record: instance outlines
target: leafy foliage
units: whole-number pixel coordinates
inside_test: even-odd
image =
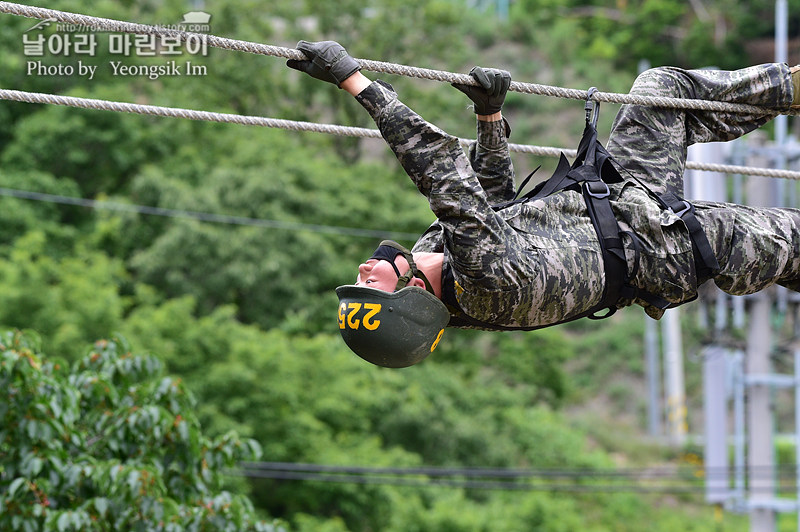
[[[126,277],[120,262],[97,252],[81,249],[74,255],[55,257],[49,255],[46,236],[41,232],[33,231],[16,240],[8,256],[0,259],[0,281],[4,288],[0,296],[0,322],[8,327],[33,328],[48,334],[53,348],[69,359],[74,361],[79,355],[87,335],[107,336],[119,325],[124,305],[117,284]]]
[[[591,69],[593,61],[609,61],[630,72],[635,72],[640,61],[644,59],[654,66],[669,65],[688,67],[715,66],[722,68],[741,68],[750,64],[745,43],[760,39],[772,39],[774,34],[774,1],[759,0],[745,4],[731,0],[688,2],[677,0],[620,0],[613,2],[602,0],[583,1],[573,0],[521,0],[513,4],[511,26],[514,36],[531,44],[545,46],[552,57],[567,58]],[[790,35],[794,35],[800,23],[798,12],[800,1],[790,0]]]
[[[225,469],[260,455],[260,447],[252,440],[241,441],[231,433],[213,440],[204,435],[192,410],[194,402],[179,379],[163,376],[161,362],[153,356],[132,355],[122,340],[98,341],[90,352],[68,372],[64,363],[41,356],[35,337],[7,331],[0,339],[0,386],[4,392],[0,407],[0,506],[0,525],[5,530],[101,531],[106,530],[245,530],[272,531],[276,528],[256,519],[249,499],[223,490]]]

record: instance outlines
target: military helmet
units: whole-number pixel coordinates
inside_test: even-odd
[[[436,348],[450,318],[447,308],[436,296],[419,287],[411,286],[392,292],[361,286],[345,285],[335,289],[339,299],[338,322],[341,335],[350,349],[364,360],[383,367],[400,368],[410,366],[423,360]]]
[[[364,286],[348,285],[337,287],[336,292],[339,299],[338,322],[340,332],[345,342],[352,351],[365,360],[382,367],[399,368],[410,366],[423,360],[436,348],[449,321],[450,315],[446,307],[434,293],[429,281],[417,268],[410,251],[393,241],[382,241],[371,258],[390,261],[398,275],[398,281],[394,293]],[[401,276],[393,261],[401,253],[409,263],[411,269]],[[406,286],[413,276],[418,276],[424,281],[426,289],[415,286]]]

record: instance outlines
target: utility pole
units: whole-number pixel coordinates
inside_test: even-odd
[[[704,286],[705,293],[700,296],[712,296],[715,302],[713,316],[714,343],[705,348],[703,354],[704,458],[706,491],[706,502],[717,505],[717,512],[730,496],[729,454],[728,445],[728,369],[730,365],[729,349],[718,343],[728,322],[727,315],[728,296],[710,283]],[[694,200],[722,202],[727,201],[725,174],[717,172],[701,173],[697,171],[688,170],[685,177],[685,196]],[[703,143],[690,146],[688,150],[689,160],[705,163],[722,164],[724,160],[722,143]],[[705,328],[709,327],[711,320],[706,319]],[[702,305],[707,306],[703,300]]]
[[[680,323],[680,309],[676,308],[667,311],[662,318],[662,332],[666,387],[666,399],[668,434],[670,442],[676,445],[684,445],[688,429],[686,415],[682,338]]]
[[[653,437],[657,437],[662,435],[662,416],[659,362],[660,351],[658,347],[658,334],[657,321],[645,316],[645,352],[646,372],[648,388],[648,432]]]
[[[706,491],[706,502],[720,505],[725,503],[729,496],[729,457],[727,436],[728,430],[727,401],[728,401],[727,378],[729,363],[727,349],[720,345],[711,345],[705,348],[703,356],[704,427],[704,460]]]
[[[788,63],[788,0],[776,0],[775,7],[775,63]],[[787,159],[785,150],[787,142],[788,116],[781,114],[774,119],[776,155],[773,163],[775,168],[785,169],[787,165]],[[785,206],[785,198],[786,180],[776,179],[770,184],[773,188],[775,205]],[[776,289],[777,303],[780,311],[786,312],[788,304],[788,294],[786,288],[780,287]]]
[[[750,513],[750,532],[775,532],[778,512],[798,512],[798,530],[800,530],[800,466],[796,467],[798,500],[793,501],[777,498],[778,487],[775,464],[774,426],[772,391],[774,387],[795,388],[795,432],[796,456],[800,458],[800,346],[795,346],[795,372],[793,376],[777,375],[772,374],[771,354],[773,343],[771,320],[774,302],[781,311],[788,309],[790,301],[773,287],[747,298],[749,313],[745,359],[742,365],[739,353],[732,356],[733,366],[735,450],[734,457],[736,466],[733,491],[729,491],[737,508]],[[786,168],[786,117],[780,117],[775,122],[777,154],[771,161],[765,154],[765,138],[762,132],[751,132],[752,147],[747,162],[748,166]],[[750,177],[747,181],[747,204],[757,207],[783,206],[783,188],[764,178]],[[725,404],[718,399],[720,367],[713,367],[708,359],[704,368],[704,381],[707,404],[712,407],[705,412],[719,420],[725,415]],[[788,13],[787,0],[775,0],[775,62],[787,63],[787,27]],[[707,419],[706,450],[727,456],[727,445],[721,445],[712,419]],[[707,501],[717,504],[716,488],[726,491],[728,477],[707,481]],[[744,313],[734,312],[734,327],[744,327]],[[734,203],[742,203],[741,187],[734,188]],[[709,460],[708,467],[716,464],[716,460]],[[735,298],[734,303],[741,303],[744,298]],[[795,322],[795,338],[800,331]]]
[[[766,377],[771,374],[770,352],[772,341],[770,322],[772,290],[764,290],[752,296],[750,300],[750,318],[746,354],[746,377],[749,383],[747,405],[749,497],[751,532],[774,532],[776,524],[776,512],[769,504],[775,497],[774,460],[774,447],[773,443],[774,425],[771,404],[771,389]],[[771,184],[768,178],[752,177],[747,182],[748,204],[755,206],[768,206],[772,203]],[[758,155],[750,158],[750,165],[768,167],[768,162]]]
[[[755,294],[751,302],[750,321],[746,359],[746,372],[749,383],[747,407],[748,411],[748,471],[750,498],[750,514],[751,532],[774,532],[776,523],[775,512],[768,502],[774,500],[775,494],[773,435],[774,430],[771,406],[771,391],[768,382],[760,382],[760,377],[769,375],[771,371],[769,356],[771,340],[770,324],[771,298],[766,292]]]

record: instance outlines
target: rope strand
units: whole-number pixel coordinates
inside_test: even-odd
[[[185,41],[198,38],[203,39],[212,47],[291,59],[307,59],[300,50],[226,38],[204,33],[195,33],[182,30],[134,23],[0,1],[0,13],[10,14],[83,26],[97,30],[141,34],[159,34],[173,36]],[[754,114],[800,114],[800,109],[781,110],[749,105],[707,100],[640,96],[627,94],[598,92],[591,97],[596,101],[647,106]],[[393,74],[450,83],[477,85],[476,81],[469,75],[356,58],[363,69],[375,72]],[[512,81],[509,90],[524,93],[570,99],[586,100],[588,96],[588,91]]]
[[[89,109],[123,112],[144,115],[189,119],[193,120],[266,127],[296,131],[315,132],[343,136],[367,138],[381,138],[380,132],[375,129],[287,120],[262,117],[139,104],[104,100],[0,89],[0,99],[29,103],[58,105]],[[800,172],[794,171],[741,166],[700,163],[688,161],[686,165],[687,169],[747,175],[759,175],[768,177],[800,180]],[[547,157],[559,157],[561,153],[568,157],[575,158],[577,150],[517,144],[509,144],[509,151]],[[470,145],[474,140],[459,138],[461,145]]]

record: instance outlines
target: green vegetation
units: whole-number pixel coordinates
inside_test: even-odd
[[[744,529],[746,520],[730,515],[718,524],[698,493],[675,497],[624,490],[487,489],[246,479],[229,471],[240,460],[260,460],[371,467],[425,466],[603,470],[612,467],[680,464],[680,450],[663,449],[640,438],[642,400],[631,383],[641,381],[643,313],[631,308],[608,322],[576,324],[527,334],[491,334],[449,330],[435,356],[413,369],[390,371],[369,366],[346,350],[336,331],[334,286],[352,281],[356,266],[379,239],[349,236],[339,228],[419,234],[434,218],[381,141],[0,101],[0,187],[118,203],[271,220],[277,227],[243,226],[0,197],[0,332],[0,343],[0,529],[17,530],[272,530],[274,518],[290,531],[639,531],[644,521],[652,531]],[[337,39],[356,57],[465,72],[475,64],[508,68],[517,80],[625,92],[634,78],[639,60],[685,66],[746,66],[745,40],[771,36],[771,2],[706,1],[702,16],[681,0],[596,2],[519,0],[505,23],[458,0],[409,0],[306,2],[205,1],[213,35],[292,47],[298,39]],[[372,127],[367,114],[341,91],[290,71],[281,59],[213,49],[190,60],[207,67],[207,75],[150,78],[114,75],[109,61],[158,66],[164,58],[114,54],[102,33],[94,56],[24,55],[23,35],[36,21],[2,14],[0,87],[177,107]],[[582,103],[511,94],[506,105],[518,143],[572,147],[582,130]],[[475,121],[461,93],[439,83],[383,75],[419,113],[455,135],[471,137]],[[81,2],[53,0],[46,7],[149,24],[175,24],[190,7],[186,2]],[[77,66],[79,61],[99,66],[96,77],[27,75],[29,61]],[[515,155],[518,175],[544,163],[543,177],[553,161]],[[615,109],[607,105],[600,115],[605,132]],[[725,35],[711,29],[724,23]]]
[[[260,448],[254,440],[242,441],[231,434],[212,439],[201,434],[192,399],[179,379],[164,376],[161,362],[154,356],[133,355],[119,340],[97,342],[92,350],[68,371],[63,360],[42,356],[34,334],[5,333],[0,340],[0,383],[4,392],[0,404],[0,470],[4,490],[0,494],[0,525],[5,530],[101,531],[110,530],[160,530],[180,532],[186,530],[274,531],[275,527],[257,519],[248,498],[224,490],[225,469],[260,455]]]

